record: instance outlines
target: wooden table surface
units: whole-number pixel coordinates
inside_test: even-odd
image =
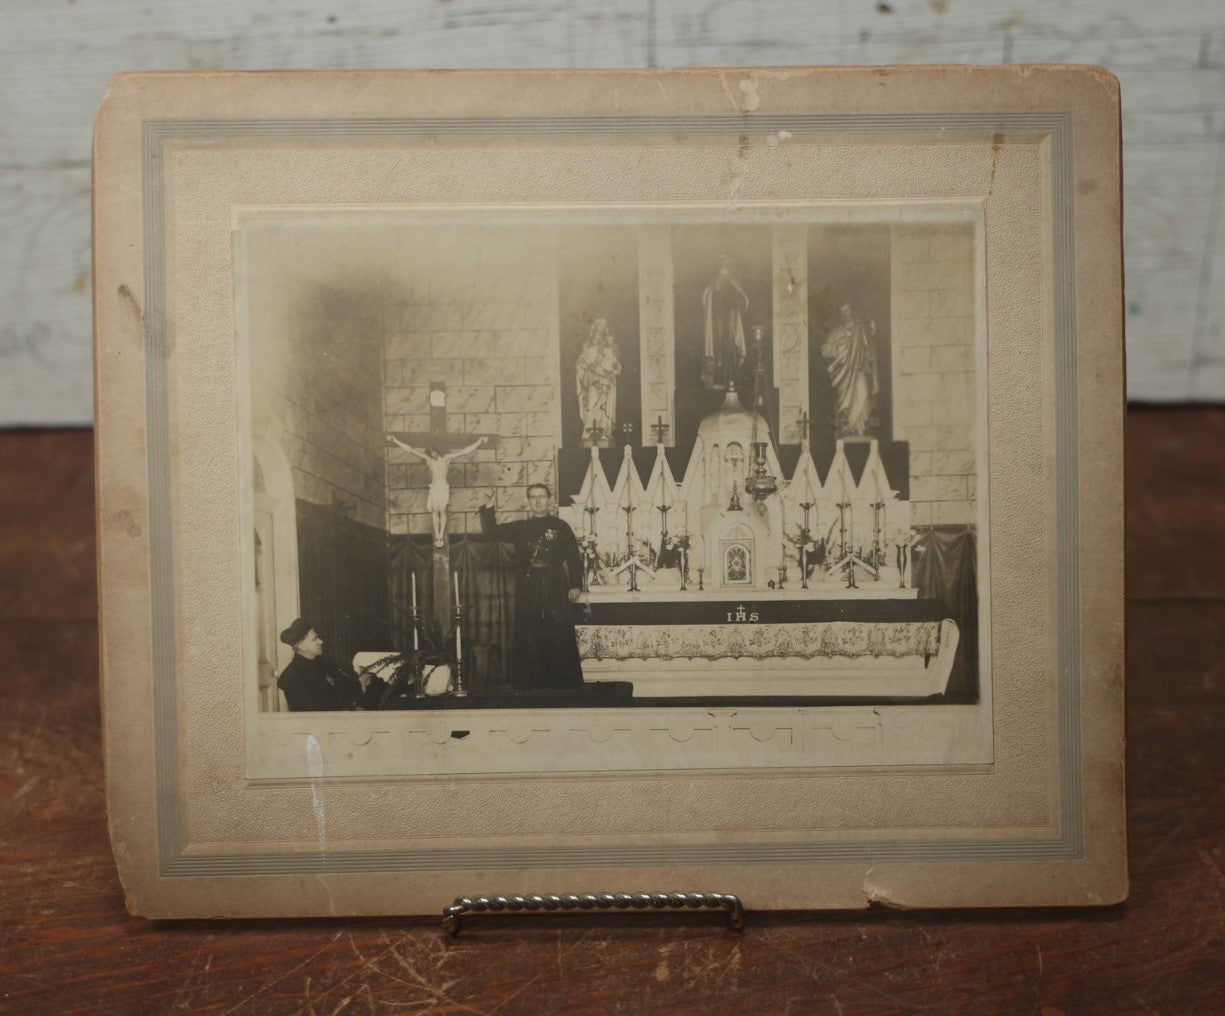
[[[712,913],[474,918],[458,940],[443,937],[437,919],[151,922],[126,916],[106,831],[97,676],[91,433],[85,431],[0,432],[0,629],[8,663],[0,673],[0,1012],[289,1014],[440,1013],[884,1013],[920,1010],[938,1013],[1225,1013],[1225,794],[1221,793],[1225,738],[1225,408],[1132,410],[1128,417],[1128,786],[1132,891],[1128,904],[1104,910],[897,912],[879,908],[854,913],[749,915],[746,933],[733,936]]]

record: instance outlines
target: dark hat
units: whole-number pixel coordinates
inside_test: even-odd
[[[280,637],[281,642],[291,647],[295,646],[312,630],[313,625],[304,619],[300,617],[293,621],[291,625],[281,632]]]

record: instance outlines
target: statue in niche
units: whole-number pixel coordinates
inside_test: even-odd
[[[743,318],[749,307],[749,299],[743,288],[732,274],[728,256],[724,254],[720,256],[717,275],[704,290],[702,296],[705,324],[705,336],[703,381],[710,387],[707,377],[713,365],[725,385],[734,378],[746,355],[746,345]]]
[[[827,366],[835,397],[835,417],[837,436],[868,436],[875,425],[874,412],[879,394],[878,362],[874,345],[876,326],[872,320],[862,318],[849,303],[843,303],[839,310],[840,319],[831,330],[820,349],[821,355],[830,361]]]
[[[616,419],[617,380],[622,370],[616,341],[606,318],[598,318],[592,323],[588,338],[580,351],[576,366],[576,385],[584,443],[594,446],[609,445],[614,434]]]

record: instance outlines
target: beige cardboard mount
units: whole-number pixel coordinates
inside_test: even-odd
[[[114,78],[98,113],[94,157],[94,270],[101,645],[110,833],[131,912],[150,917],[437,913],[457,895],[639,890],[733,892],[748,909],[1106,905],[1126,896],[1123,757],[1123,374],[1118,87],[1109,73],[1085,66],[554,71],[133,74]],[[382,432],[423,430],[430,420],[413,401],[440,376],[466,431],[500,434],[500,444],[452,467],[450,525],[468,524],[485,485],[508,497],[556,461],[573,387],[565,287],[613,234],[635,245],[638,268],[624,289],[638,322],[617,335],[623,351],[637,344],[635,408],[649,424],[673,409],[682,344],[701,332],[701,311],[684,291],[704,235],[760,239],[759,254],[740,250],[767,295],[781,446],[794,444],[791,409],[820,414],[824,300],[837,310],[861,253],[885,289],[871,310],[879,342],[874,383],[887,394],[892,438],[908,447],[907,532],[971,534],[973,585],[974,686],[959,697],[783,703],[553,708],[502,703],[484,709],[285,713],[268,677],[288,661],[267,633],[322,596],[305,564],[318,517],[394,537],[430,531],[423,481]],[[707,659],[712,676],[741,665]]]

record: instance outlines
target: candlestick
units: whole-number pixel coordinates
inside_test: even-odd
[[[454,694],[458,697],[464,697],[468,694],[465,686],[462,647],[463,609],[459,597],[459,580],[458,571],[455,571],[455,580],[456,599],[453,618],[454,622],[455,649]]]
[[[411,611],[410,616],[412,632],[412,647],[415,653],[419,650],[419,623],[420,617],[418,609],[416,576],[415,572],[410,572],[411,584]]]

